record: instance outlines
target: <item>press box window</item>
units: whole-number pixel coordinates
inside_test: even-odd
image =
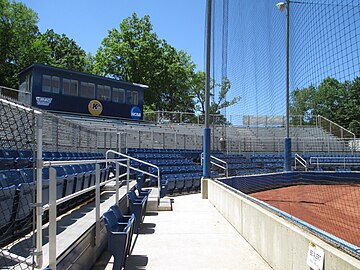
[[[97,98],[100,100],[110,101],[111,99],[111,90],[110,86],[100,85],[98,85],[97,88]]]
[[[54,93],[59,93],[60,91],[60,78],[56,76],[44,75],[42,77],[42,90],[43,92]]]
[[[62,93],[65,95],[74,96],[78,96],[78,82],[77,80],[63,79],[63,84]]]
[[[122,103],[122,104],[125,103],[125,90],[123,89],[117,88],[113,88],[112,99],[113,102]]]
[[[80,92],[80,96],[85,98],[89,98],[91,99],[95,98],[95,84],[91,83],[83,82],[81,82]]]
[[[127,91],[127,104],[134,105],[138,105],[138,92],[134,91]]]

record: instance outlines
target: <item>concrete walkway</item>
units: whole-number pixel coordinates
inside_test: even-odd
[[[152,213],[148,213],[144,220],[141,233],[136,237],[131,256],[128,257],[125,269],[129,270],[136,269],[160,270],[193,269],[230,269],[253,270],[272,269],[208,201],[209,200],[202,200],[200,194],[193,194],[176,197],[174,196],[173,211],[167,211]],[[92,270],[112,269],[112,256],[106,251]]]

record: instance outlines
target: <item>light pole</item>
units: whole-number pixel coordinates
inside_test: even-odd
[[[205,64],[206,68],[206,72],[205,95],[205,126],[204,131],[203,150],[204,154],[203,171],[203,178],[210,178],[210,139],[211,137],[209,113],[210,115],[210,57],[211,49],[210,51],[211,35],[211,26],[212,0],[207,0],[206,11],[206,60]]]
[[[289,16],[290,12],[290,0],[286,0],[286,2],[280,2],[276,4],[277,8],[282,12],[285,8],[286,10],[286,137],[284,140],[284,170],[287,171],[291,171],[291,142],[289,126],[290,125],[289,104],[289,40],[290,34],[289,30],[290,24]]]

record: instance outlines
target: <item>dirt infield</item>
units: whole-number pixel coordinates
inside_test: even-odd
[[[259,192],[250,194],[251,196],[263,201],[300,219],[359,247],[360,247],[360,185],[300,185]]]

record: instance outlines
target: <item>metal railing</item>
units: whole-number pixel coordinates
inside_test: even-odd
[[[303,168],[304,166],[306,172],[308,169],[307,165],[307,161],[302,157],[299,154],[295,153],[295,171],[297,168],[297,163],[299,163]]]
[[[61,204],[90,191],[95,190],[95,204],[96,208],[95,213],[95,242],[97,246],[99,245],[100,227],[100,187],[101,187],[110,182],[115,180],[116,186],[115,204],[119,204],[119,179],[128,174],[128,172],[120,175],[119,172],[119,164],[126,159],[106,159],[102,160],[84,160],[62,161],[43,161],[37,162],[36,201],[37,218],[36,221],[37,225],[35,260],[22,257],[16,254],[3,250],[0,251],[0,256],[13,260],[19,263],[23,263],[29,266],[33,266],[37,268],[42,268],[43,264],[43,258],[42,247],[43,243],[42,228],[42,215],[45,210],[49,210],[49,266],[52,270],[56,270],[56,250],[56,233],[57,211],[57,205]],[[57,174],[54,166],[78,165],[81,164],[95,164],[95,185],[71,194],[57,200]],[[100,183],[100,163],[112,162],[117,164],[116,169],[115,178],[104,181]],[[42,167],[49,167],[49,203],[44,205],[42,203]],[[129,177],[127,177],[127,191],[129,191]]]
[[[344,168],[351,166],[360,166],[360,156],[358,157],[333,157],[319,156],[317,157],[310,157],[310,159],[309,163],[313,165],[316,165],[317,168],[320,168],[321,165],[328,165],[341,166]]]
[[[210,163],[216,167],[220,168],[220,169],[224,170],[224,173],[227,178],[228,176],[228,164],[227,162],[212,155],[210,155]],[[204,153],[201,153],[201,165],[203,165]],[[222,165],[218,164],[221,163],[224,165]],[[217,163],[218,161],[219,163]]]
[[[115,155],[121,156],[121,157],[125,158],[126,162],[127,162],[126,166],[128,171],[127,172],[128,178],[130,175],[130,170],[133,170],[147,175],[151,177],[157,178],[158,188],[158,201],[159,203],[161,190],[160,171],[159,167],[155,165],[145,161],[138,159],[122,153],[113,150],[109,150],[107,151],[106,152],[106,159],[107,159],[109,154],[111,153]],[[155,175],[147,171],[145,171],[135,167],[132,167],[130,161],[132,160],[142,164],[155,168],[157,171],[157,175]],[[125,164],[118,163],[122,166]]]
[[[324,129],[331,134],[332,134],[342,139],[346,138],[351,139],[355,139],[356,137],[354,133],[347,129],[328,119],[327,118],[320,115],[319,114],[316,118],[316,126]]]

